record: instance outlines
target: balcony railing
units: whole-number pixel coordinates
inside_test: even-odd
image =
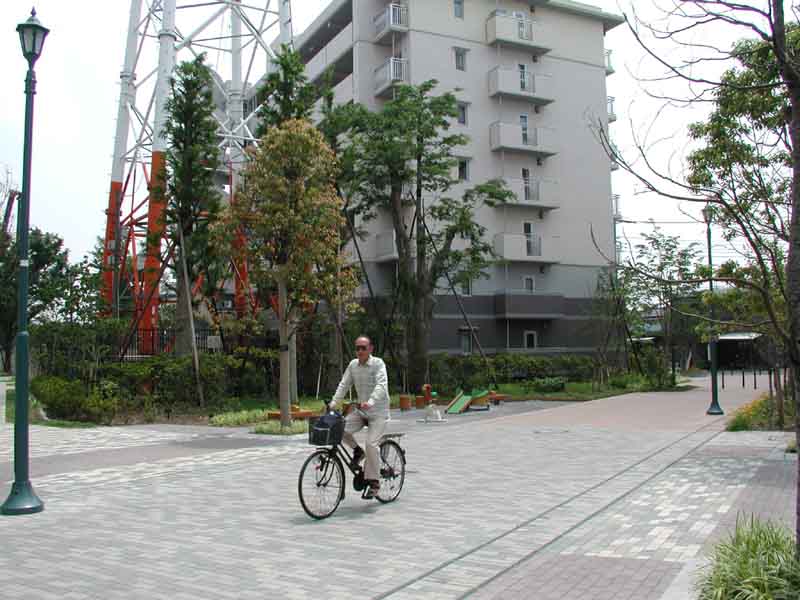
[[[506,178],[506,184],[509,190],[516,196],[507,203],[524,206],[528,206],[541,209],[552,209],[557,208],[561,205],[558,196],[558,184],[552,181],[540,179]]]
[[[615,220],[620,220],[622,217],[620,209],[620,194],[612,194],[611,199],[612,206],[613,216]]]
[[[386,230],[375,235],[375,261],[381,262],[395,260],[399,257],[398,256],[394,230]]]
[[[610,96],[607,99],[607,107],[608,123],[613,122],[617,120],[617,116],[615,112],[614,106],[615,98]]]
[[[487,42],[490,46],[497,43],[503,43],[520,47],[538,54],[543,54],[551,50],[552,44],[544,28],[534,21],[518,15],[512,15],[497,11],[493,11],[486,24]]]
[[[375,41],[380,42],[392,31],[408,31],[408,7],[401,4],[392,3],[388,6],[380,13],[373,18]]]
[[[607,76],[615,72],[612,61],[612,50],[608,49],[605,52],[605,68]]]
[[[526,261],[542,263],[555,263],[559,261],[552,254],[553,248],[547,248],[543,241],[542,235],[536,234],[523,234],[499,233],[494,236],[494,250],[496,254],[504,260],[526,262]]]
[[[497,122],[490,125],[490,144],[493,151],[505,150],[530,153],[541,158],[551,156],[557,153],[554,143],[555,135],[553,130],[540,127],[525,127],[520,124]]]
[[[552,79],[551,75],[538,74],[507,68],[496,67],[489,72],[489,96],[501,95],[526,99],[535,104],[542,105],[547,104],[553,101]]]
[[[393,84],[400,82],[408,82],[408,63],[407,59],[391,58],[374,70],[374,89],[376,95],[381,95],[392,88]]]

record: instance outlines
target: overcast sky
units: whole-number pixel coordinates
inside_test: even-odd
[[[104,229],[119,86],[119,73],[123,62],[129,0],[105,0],[101,2],[66,2],[62,0],[37,0],[36,7],[40,22],[51,30],[36,68],[37,82],[31,209],[31,225],[62,235],[74,261],[89,252]],[[656,115],[662,103],[647,99],[635,77],[652,68],[624,24],[607,33],[606,46],[612,49],[616,73],[607,78],[609,95],[615,96],[618,120],[610,129],[623,152],[630,148],[631,131],[648,132],[650,140],[665,139],[659,146],[664,161],[671,160],[675,169],[686,149],[683,133],[688,123],[702,119],[705,108],[675,107]],[[14,27],[29,16],[31,4],[28,0],[3,0],[0,4],[0,23],[5,34],[0,35],[0,62],[3,85],[0,94],[0,180],[8,168],[18,184],[21,179],[25,64]],[[690,220],[681,210],[699,215],[698,207],[634,195],[638,188],[630,177],[618,171],[611,176],[614,191],[622,196],[621,206],[626,220],[639,221],[651,218],[664,222],[663,228],[669,233],[680,233],[684,239],[704,242],[704,225],[685,225]],[[328,0],[293,1],[295,33],[302,31],[328,4]],[[591,3],[618,14],[628,5],[617,5],[616,0],[596,0]],[[643,225],[625,224],[620,227],[636,243]],[[716,259],[729,256],[720,245],[715,244]]]

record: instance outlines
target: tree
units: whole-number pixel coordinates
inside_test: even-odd
[[[28,315],[32,323],[47,310],[54,308],[64,296],[70,285],[67,250],[63,248],[63,240],[56,235],[34,228],[30,230],[29,243],[29,298]],[[16,241],[11,241],[6,254],[0,257],[0,352],[2,352],[2,367],[4,372],[11,372],[11,358],[17,331],[17,288],[19,260],[17,254]]]
[[[687,178],[672,176],[653,162],[641,142],[636,140],[637,152],[643,159],[644,170],[622,156],[608,139],[607,132],[600,130],[605,148],[617,163],[643,183],[646,189],[669,198],[707,203],[714,209],[714,220],[728,230],[728,235],[744,241],[754,270],[746,278],[737,278],[734,273],[706,273],[715,280],[757,292],[779,341],[787,350],[796,390],[800,385],[800,227],[800,67],[796,25],[786,23],[783,0],[771,0],[747,3],[705,0],[683,1],[671,0],[663,10],[663,17],[646,23],[634,15],[627,19],[631,31],[651,58],[665,70],[650,81],[680,80],[688,84],[687,96],[678,100],[691,102],[712,101],[714,110],[707,122],[691,129],[696,139],[706,144],[690,161],[691,173]],[[746,33],[752,37],[728,49],[715,46],[719,27]],[[797,552],[800,557],[800,468],[799,464],[797,504]],[[773,283],[785,300],[785,320],[774,302]],[[713,75],[724,61],[738,64],[718,78]],[[780,246],[786,248],[785,271],[778,259]],[[669,53],[657,47],[658,42],[671,44]],[[686,55],[674,51],[680,47],[690,51]],[[800,442],[800,417],[795,428]],[[652,33],[652,44],[643,35]]]
[[[391,218],[398,255],[398,293],[404,305],[408,307],[405,324],[410,388],[418,390],[425,381],[430,327],[434,308],[434,292],[447,275],[457,283],[482,277],[493,256],[493,248],[484,240],[485,228],[474,221],[474,211],[483,204],[493,205],[506,199],[510,194],[499,179],[470,188],[458,199],[447,195],[456,182],[452,174],[456,164],[456,149],[467,142],[466,136],[449,133],[450,121],[457,113],[457,101],[452,93],[432,95],[437,82],[430,80],[418,86],[398,86],[393,100],[388,101],[378,113],[364,111],[351,139],[353,147],[352,179],[348,184],[348,193],[356,202],[354,210],[364,220],[372,219],[382,210]],[[455,250],[452,242],[458,237],[469,241],[465,250]]]
[[[169,144],[166,154],[167,166],[165,224],[176,254],[175,267],[177,286],[176,319],[176,354],[187,355],[194,346],[190,285],[202,274],[208,274],[206,266],[215,263],[213,250],[209,244],[208,229],[219,211],[219,192],[214,181],[219,161],[217,125],[214,115],[215,107],[211,91],[213,84],[211,73],[204,63],[204,55],[200,55],[194,61],[181,63],[176,69],[175,77],[171,79],[172,93],[166,104],[167,120],[164,130]]]
[[[281,50],[273,61],[274,69],[268,74],[264,83],[257,93],[257,98],[262,103],[258,111],[259,125],[255,133],[260,139],[271,127],[278,126],[292,119],[308,119],[318,96],[317,88],[308,82],[305,72],[305,66],[299,53],[283,44]]]
[[[700,257],[699,250],[696,243],[682,245],[679,236],[666,235],[655,225],[652,232],[643,234],[644,242],[635,246],[635,252],[626,269],[631,278],[631,285],[638,300],[637,308],[642,322],[657,323],[664,342],[659,362],[654,373],[648,373],[648,377],[655,376],[654,383],[659,387],[666,387],[667,365],[673,364],[672,355],[676,334],[681,322],[679,307],[688,303],[690,298],[697,293],[698,285],[695,275],[695,270]],[[647,334],[644,329],[639,334]]]
[[[280,393],[281,425],[290,425],[290,380],[289,341],[305,310],[322,300],[332,303],[343,297],[350,297],[357,284],[355,269],[348,265],[340,251],[339,232],[343,224],[340,201],[334,187],[337,170],[335,158],[319,132],[306,120],[289,120],[281,125],[269,128],[256,149],[249,149],[250,160],[243,173],[244,183],[235,203],[226,209],[216,231],[219,248],[233,248],[232,233],[241,229],[245,235],[245,245],[240,249],[248,256],[251,281],[257,290],[263,306],[268,306],[276,290],[278,295],[277,316],[279,325]]]

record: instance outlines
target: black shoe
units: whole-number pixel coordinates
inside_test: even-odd
[[[364,451],[362,450],[360,446],[356,446],[353,453],[353,456],[350,463],[351,469],[356,470],[360,464],[363,460],[365,455]]]

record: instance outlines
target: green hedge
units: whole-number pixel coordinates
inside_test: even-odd
[[[467,356],[457,355],[437,354],[430,357],[430,377],[433,388],[446,394],[454,393],[459,388],[475,389],[489,387],[492,382],[501,383],[558,377],[568,381],[586,381],[592,379],[593,365],[591,356],[572,355],[536,356],[520,354],[503,353],[489,356],[485,362],[480,356],[472,355]]]

